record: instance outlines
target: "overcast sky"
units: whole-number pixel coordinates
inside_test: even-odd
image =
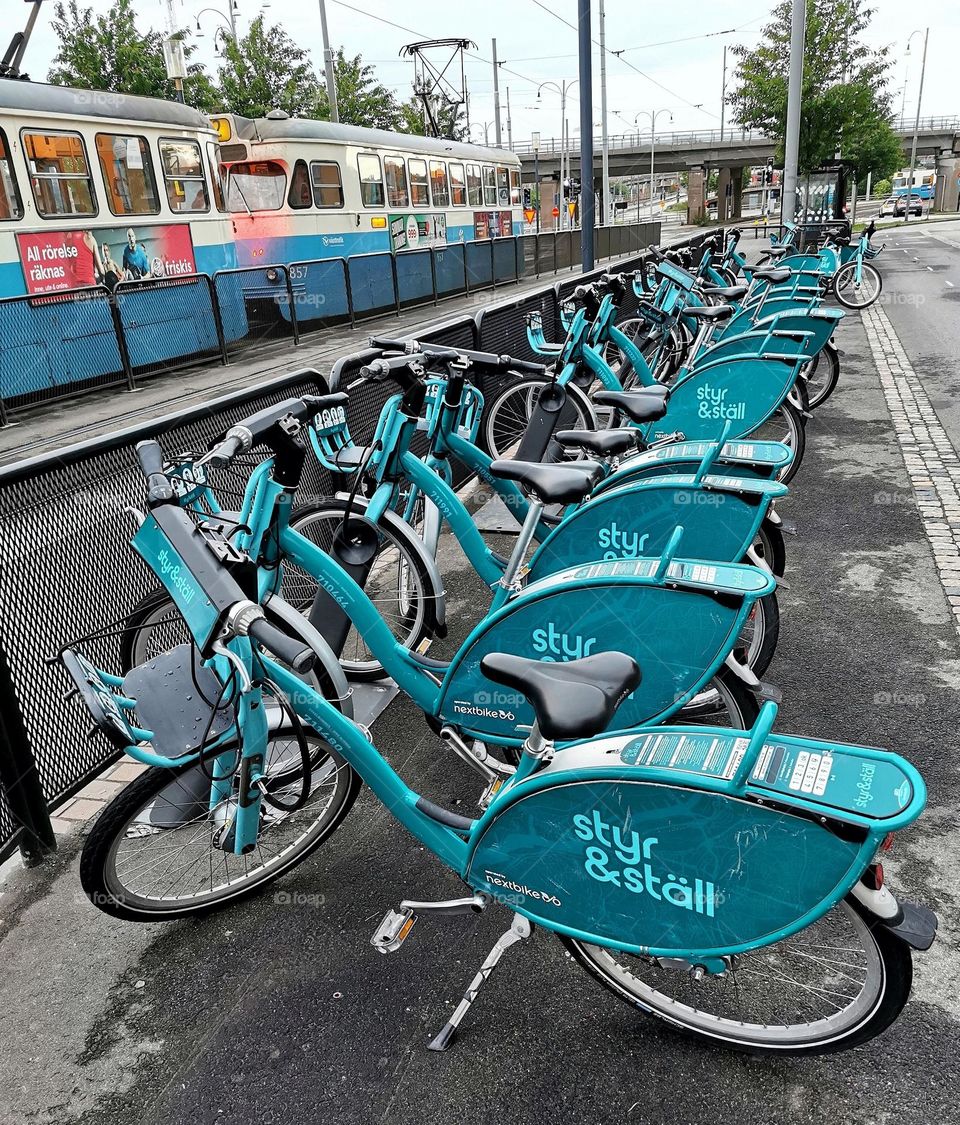
[[[413,40],[451,37],[471,38],[478,46],[465,61],[474,141],[482,140],[483,122],[489,122],[492,144],[494,108],[490,37],[497,37],[503,140],[507,141],[506,104],[508,86],[514,141],[528,141],[534,129],[547,138],[560,132],[560,96],[548,86],[537,100],[538,83],[577,78],[576,0],[489,0],[468,4],[460,0],[355,0],[351,3],[326,0],[331,43],[373,65],[379,79],[404,99],[411,93],[412,61],[398,56],[400,48]],[[623,51],[621,59],[607,55],[609,132],[632,132],[638,112],[668,110],[676,129],[711,129],[720,126],[723,45],[754,44],[774,4],[763,0],[732,0],[725,4],[650,4],[632,0],[605,0],[607,52]],[[894,103],[898,114],[904,104],[909,121],[916,111],[924,26],[931,27],[921,115],[955,115],[960,109],[956,72],[960,25],[960,5],[953,0],[928,0],[924,5],[907,5],[901,0],[878,0],[868,38],[873,45],[892,47]],[[321,68],[322,50],[318,9],[313,0],[278,0],[262,5],[256,0],[237,0],[240,34],[264,7],[268,22],[280,22]],[[193,26],[205,0],[136,0],[139,26],[165,28],[170,3],[180,26]],[[46,0],[24,64],[33,78],[44,80],[57,48],[50,26],[54,2]],[[198,55],[214,72],[216,61],[211,41],[219,18],[209,11],[199,18],[206,33]],[[594,124],[600,124],[599,48],[594,48]],[[579,130],[579,108],[567,103],[571,133]],[[593,0],[593,36],[598,40],[599,0]],[[3,9],[21,16],[27,8],[8,0]],[[111,0],[86,0],[98,12],[109,9]],[[921,34],[913,37],[909,55],[906,41],[916,22]],[[231,0],[215,0],[212,6],[225,12]],[[658,117],[658,131],[668,126],[667,113]]]

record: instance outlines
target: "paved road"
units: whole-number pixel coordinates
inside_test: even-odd
[[[69,846],[47,870],[19,874],[3,900],[5,970],[0,982],[0,1121],[90,1125],[236,1122],[441,1123],[557,1122],[752,1125],[811,1122],[845,1125],[942,1125],[956,1121],[960,1020],[956,864],[959,853],[957,704],[960,666],[956,628],[941,587],[864,329],[855,316],[842,325],[843,387],[810,425],[808,455],[785,514],[794,522],[781,645],[770,675],[785,691],[781,729],[897,747],[922,766],[930,787],[930,809],[920,824],[901,836],[887,867],[899,887],[940,910],[944,937],[918,964],[914,998],[899,1023],[872,1045],[838,1056],[793,1061],[752,1059],[703,1048],[635,1015],[572,966],[548,934],[507,956],[455,1048],[441,1056],[424,1049],[505,922],[502,915],[420,922],[399,956],[379,957],[367,942],[384,909],[405,896],[440,897],[457,893],[458,885],[365,794],[335,839],[272,894],[203,922],[138,927],[102,917],[79,896],[76,858]],[[944,281],[960,279],[960,249],[910,231],[913,254],[885,253],[886,310],[955,441],[959,423],[952,389],[954,324],[942,324],[953,305]],[[390,709],[375,733],[397,767],[435,800],[467,811],[475,786],[403,703]],[[467,573],[450,573],[452,638],[463,634],[482,594]],[[896,293],[925,295],[924,304],[896,299]]]

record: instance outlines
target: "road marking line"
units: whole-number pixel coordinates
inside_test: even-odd
[[[954,283],[950,281],[945,279],[944,284],[950,287],[954,287]]]
[[[923,384],[913,368],[890,320],[877,304],[863,311],[863,323],[906,468],[910,478],[925,533],[931,545],[940,581],[956,627],[960,630],[960,459],[932,406]]]

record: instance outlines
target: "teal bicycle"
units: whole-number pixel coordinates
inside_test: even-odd
[[[531,720],[520,764],[475,820],[451,812],[409,786],[363,732],[303,678],[317,655],[311,645],[273,625],[250,594],[259,566],[212,526],[197,523],[180,507],[156,442],[137,447],[149,503],[133,538],[133,547],[177,602],[194,644],[120,682],[70,648],[62,661],[100,729],[135,758],[155,766],[105,811],[110,838],[99,851],[98,906],[131,917],[183,916],[236,900],[289,869],[341,823],[361,780],[396,819],[464,885],[465,896],[441,902],[406,901],[387,913],[371,940],[383,954],[401,949],[418,917],[507,907],[513,918],[430,1047],[443,1051],[507,948],[529,939],[535,925],[554,933],[594,978],[637,1009],[707,1041],[750,1052],[809,1054],[842,1050],[870,1040],[895,1020],[910,995],[912,949],[927,949],[935,937],[936,917],[923,907],[897,900],[886,886],[877,854],[892,833],[916,820],[926,801],[923,780],[906,760],[880,750],[774,734],[775,706],[767,703],[750,730],[633,729],[609,735],[619,704],[641,684],[641,670],[632,658],[615,650],[554,664],[488,650],[481,660],[487,681],[526,698]],[[161,786],[149,778],[166,770],[189,790],[190,817],[172,816]],[[302,832],[296,814],[309,805],[316,786],[341,796]],[[135,902],[120,868],[121,857],[144,883]],[[193,681],[201,696],[184,709],[180,693]],[[217,453],[226,461],[238,448],[232,435]],[[287,846],[262,852],[272,834]]]

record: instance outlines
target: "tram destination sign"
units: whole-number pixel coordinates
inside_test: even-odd
[[[190,228],[188,224],[141,224],[121,227],[92,226],[79,229],[16,234],[18,249],[28,295],[38,295],[101,284],[112,290],[119,281],[183,276],[197,272]]]

